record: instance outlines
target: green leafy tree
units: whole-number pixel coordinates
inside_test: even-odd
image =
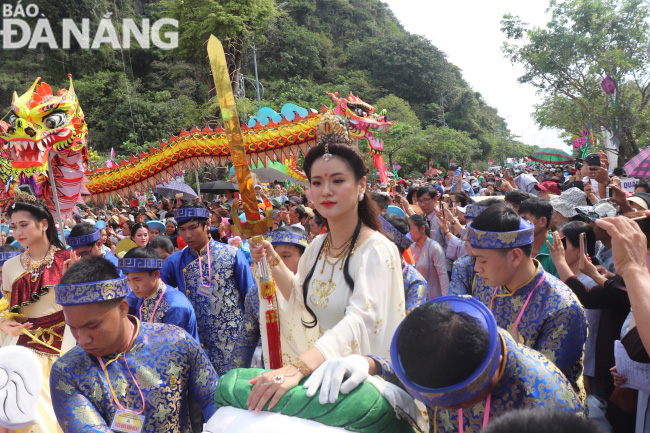
[[[579,134],[590,121],[597,131],[601,126],[611,131],[621,145],[619,153],[623,158],[638,152],[639,140],[647,140],[647,106],[650,99],[650,71],[647,52],[649,31],[649,4],[643,0],[571,0],[560,2],[552,0],[549,9],[552,15],[551,21],[543,28],[532,28],[515,16],[505,15],[502,21],[502,30],[508,40],[504,45],[504,53],[514,63],[522,64],[526,72],[518,81],[532,84],[538,89],[544,101],[537,107],[536,120],[540,125],[561,128],[570,136]],[[617,83],[615,105],[601,89],[599,83],[606,76],[612,77]]]
[[[396,123],[407,124],[414,126],[419,127],[421,123],[414,111],[411,108],[409,103],[403,99],[391,94],[379,99],[374,104],[376,114],[384,110],[385,110],[389,120]]]
[[[239,72],[244,51],[254,39],[263,40],[265,31],[271,26],[278,14],[273,0],[162,0],[160,4],[165,8],[170,17],[177,19],[179,23],[178,49],[174,50],[176,54],[189,59],[196,65],[196,78],[209,84],[211,75],[209,66],[206,56],[205,44],[212,33],[223,43],[229,68],[234,93],[238,94],[239,80]]]

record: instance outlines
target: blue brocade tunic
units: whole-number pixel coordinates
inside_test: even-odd
[[[194,308],[198,324],[198,332],[202,346],[219,376],[226,373],[244,314],[244,301],[246,294],[255,284],[248,262],[239,249],[211,240],[201,251],[202,261],[202,276],[199,271],[200,267],[197,252],[188,247],[169,256],[162,266],[161,277],[166,284],[177,288],[184,293]],[[210,285],[211,295],[202,295],[201,285],[202,281]],[[207,247],[209,246],[211,266],[208,266]]]
[[[402,267],[402,271],[404,284],[406,307],[405,309],[407,314],[425,302],[426,302],[428,294],[428,286],[426,281],[422,275],[411,265],[403,262]]]
[[[463,296],[466,295],[472,295],[474,286],[476,282],[477,275],[474,269],[475,263],[475,258],[469,255],[465,255],[455,261],[452,268],[452,272],[449,290],[449,295]]]
[[[132,373],[145,398],[143,433],[169,432],[174,433],[191,433],[187,400],[188,392],[201,405],[204,417],[208,419],[216,410],[214,397],[218,376],[198,343],[183,330],[175,326],[139,322],[139,329],[127,353],[128,372],[123,355],[106,367],[113,387],[122,406],[139,412],[142,408],[141,396],[131,377]],[[95,357],[86,353],[81,346],[76,346],[60,358],[52,367],[50,381],[53,407],[62,430],[66,433],[111,432],[110,427],[117,409],[111,394],[105,374]],[[112,358],[104,357],[104,363]]]
[[[541,353],[557,365],[578,391],[578,383],[583,371],[583,358],[588,326],[585,312],[575,294],[560,280],[544,271],[539,262],[535,260],[536,272],[529,281],[511,293],[503,287],[499,287],[494,298],[493,305],[489,305],[496,288],[487,286],[480,276],[476,276],[473,294],[475,298],[491,309],[499,326],[514,335],[514,324],[531,291],[545,275],[545,280],[534,291],[518,325],[519,342]]]
[[[552,408],[582,415],[584,411],[581,401],[571,385],[559,369],[545,357],[533,350],[514,341],[510,334],[501,329],[499,331],[505,345],[506,363],[502,377],[492,390],[489,417],[491,421],[511,410],[535,408]],[[427,406],[430,422],[430,432],[444,432],[455,433],[459,431],[458,410],[448,410]],[[463,424],[465,433],[478,433],[482,430],[486,401],[484,400],[463,410]],[[396,378],[391,364],[384,359],[372,357],[382,365],[382,376],[394,383]]]
[[[241,325],[239,334],[233,352],[229,368],[229,370],[233,368],[250,368],[256,347],[259,345],[261,336],[259,316],[260,310],[259,289],[254,285],[246,295],[245,302],[245,311]],[[278,296],[282,296],[279,292]]]
[[[163,323],[177,326],[182,328],[198,342],[200,342],[198,333],[196,316],[193,307],[185,295],[173,287],[161,283],[160,286],[154,294],[148,298],[135,298],[135,302],[131,309],[130,314],[137,316],[139,320],[150,323]],[[166,289],[163,296],[163,288]]]

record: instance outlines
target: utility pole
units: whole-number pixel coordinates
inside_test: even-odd
[[[442,116],[442,121],[443,127],[447,127],[447,125],[445,119],[444,101],[447,96],[456,91],[462,89],[459,87],[457,87],[443,95],[441,98],[441,102]]]
[[[253,41],[252,48],[254,59],[254,63],[255,83],[257,100],[258,104],[258,109],[261,105],[261,102],[259,86],[258,71],[256,57],[256,49],[255,44]]]

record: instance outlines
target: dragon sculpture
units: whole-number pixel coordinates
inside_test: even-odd
[[[196,168],[208,164],[223,166],[230,160],[230,151],[223,127],[184,130],[177,136],[172,135],[168,141],[160,141],[159,146],[108,167],[88,168],[87,127],[71,79],[69,89],[61,89],[54,95],[50,86],[38,78],[26,93],[19,97],[14,92],[9,124],[0,129],[0,143],[3,147],[3,157],[11,161],[11,177],[0,173],[3,183],[31,184],[54,210],[47,163],[52,162],[54,181],[62,214],[69,215],[87,194],[96,202],[106,203],[118,196],[127,197],[152,189],[171,178],[180,170]],[[267,107],[263,108],[242,127],[249,165],[284,165],[284,172],[299,181],[306,181],[305,176],[294,162],[316,144],[316,125],[328,108],[322,106],[320,111],[299,107],[293,104],[285,104],[279,114]],[[373,161],[385,182],[385,169],[382,156],[383,142],[373,135],[371,131],[385,131],[393,125],[382,115],[375,114],[373,107],[352,94],[347,98],[339,98],[337,93],[329,94],[335,103],[334,112],[347,119],[351,135],[358,142],[366,139],[370,145]]]
[[[86,181],[84,174],[87,168],[88,153],[86,145],[87,129],[83,112],[80,106],[71,79],[68,75],[70,82],[69,89],[60,89],[55,95],[50,86],[37,78],[31,87],[20,97],[14,92],[8,121],[1,130],[0,139],[3,148],[2,157],[11,161],[12,172],[11,176],[2,178],[5,187],[13,181],[31,185],[39,196],[48,202],[50,208],[54,208],[53,197],[48,172],[48,163],[52,163],[52,171],[57,192],[57,196],[62,215],[70,214],[76,205],[83,202],[82,196],[89,194],[84,185]]]
[[[381,183],[387,183],[387,179],[385,163],[383,157],[383,140],[374,136],[371,130],[386,131],[392,126],[392,123],[388,122],[385,113],[375,114],[374,107],[368,104],[352,94],[347,98],[338,98],[338,93],[328,93],[336,104],[333,110],[334,113],[347,119],[349,128],[350,136],[354,141],[358,142],[365,139],[370,145],[370,152],[373,158],[373,164],[378,170]]]

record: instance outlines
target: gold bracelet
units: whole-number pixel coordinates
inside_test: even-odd
[[[289,365],[297,368],[304,377],[308,377],[312,372],[312,371],[306,364],[306,363],[299,358],[298,358],[293,362]]]
[[[281,259],[279,255],[277,253],[275,258],[270,264],[271,267],[275,267],[276,266],[280,263]]]

